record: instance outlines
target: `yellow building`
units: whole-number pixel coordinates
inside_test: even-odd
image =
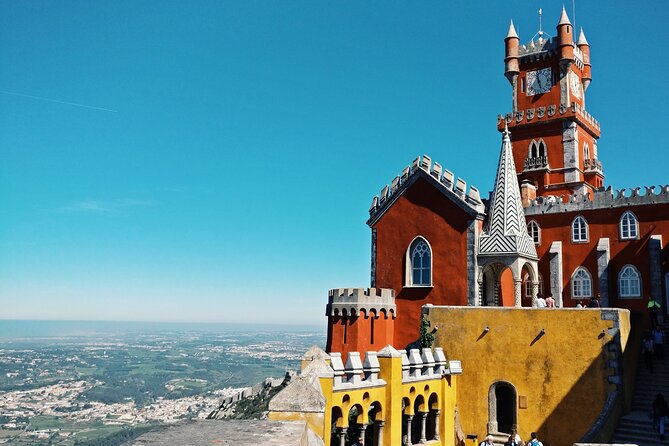
[[[359,352],[350,352],[345,365],[338,352],[326,357],[312,348],[303,362],[302,374],[271,400],[269,407],[269,419],[274,420],[305,420],[313,432],[322,438],[325,444],[341,446],[350,444],[361,439],[363,444],[377,446],[420,444],[452,446],[456,444],[455,431],[455,417],[456,377],[461,371],[458,361],[447,361],[442,349],[413,349],[408,352],[388,346],[378,352],[367,352],[363,361]]]

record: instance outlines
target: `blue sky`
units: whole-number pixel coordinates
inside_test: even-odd
[[[324,309],[330,287],[369,286],[369,230],[365,223],[371,198],[418,154],[425,153],[486,193],[492,186],[501,138],[496,129],[496,115],[510,110],[511,92],[503,73],[503,40],[512,17],[524,43],[538,30],[537,9],[544,8],[544,30],[554,35],[562,1],[192,1],[2,1],[0,8],[0,318],[306,323],[325,324]],[[583,26],[592,49],[593,81],[587,93],[587,109],[603,124],[599,150],[608,185],[619,187],[668,183],[667,116],[669,67],[665,30],[669,1],[644,2],[576,1],[576,27]]]

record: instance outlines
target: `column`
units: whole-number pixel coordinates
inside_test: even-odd
[[[341,429],[340,427],[339,438],[339,446],[345,446],[346,436],[347,427],[342,427]]]
[[[519,309],[522,305],[522,280],[516,279],[514,279],[514,306]]]
[[[538,290],[539,282],[537,281],[532,281],[531,284],[532,308],[537,306],[536,301],[537,303]]]
[[[420,412],[421,422],[421,434],[419,442],[420,444],[426,443],[427,439],[426,438],[426,426],[427,412]]]
[[[359,425],[359,435],[361,439],[360,444],[360,446],[364,446],[365,444],[365,433],[367,426],[367,424],[363,424],[365,423]]]
[[[377,431],[376,446],[383,446],[383,435],[384,421],[376,421]]]
[[[609,238],[600,238],[598,242],[596,250],[598,281],[598,288],[600,295],[600,303],[601,307],[610,307],[609,290],[609,272],[610,250]]]
[[[407,418],[407,434],[405,440],[405,445],[410,446],[412,443],[411,437],[412,435],[412,423],[413,415],[408,415]]]
[[[556,301],[556,305],[561,308],[564,307],[562,294],[563,288],[562,243],[561,241],[554,241],[549,249],[550,267],[550,274],[549,283],[551,292]]]
[[[439,441],[440,439],[440,433],[439,435],[440,429],[440,410],[436,408],[435,412],[434,427],[434,440]]]

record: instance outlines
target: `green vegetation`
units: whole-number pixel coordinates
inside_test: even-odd
[[[421,316],[420,331],[420,337],[419,339],[421,348],[431,348],[434,342],[435,338],[435,329],[431,329],[430,324],[425,314]]]

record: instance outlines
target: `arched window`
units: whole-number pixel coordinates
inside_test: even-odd
[[[586,220],[581,216],[577,216],[574,220],[572,224],[572,242],[588,242],[588,226]]]
[[[640,275],[637,269],[631,265],[626,265],[621,271],[618,278],[619,288],[619,296],[623,298],[628,298],[641,297],[641,286]]]
[[[587,270],[582,267],[578,267],[572,276],[572,298],[587,298],[592,296],[592,281],[591,276]]]
[[[536,158],[538,155],[538,150],[536,141],[533,140],[530,144],[529,153],[529,157],[532,158]]]
[[[638,221],[634,214],[630,211],[626,211],[622,216],[620,222],[620,235],[621,239],[638,239]]]
[[[537,222],[533,220],[527,224],[528,235],[529,233],[530,237],[537,246],[541,243],[541,231],[539,226]]]
[[[584,160],[589,160],[590,158],[590,151],[589,146],[587,142],[584,142],[583,149],[584,156]]]
[[[541,139],[538,145],[538,156],[541,157],[545,157],[546,155],[546,147],[544,142],[543,141]]]
[[[432,286],[432,276],[431,271],[432,267],[431,248],[425,239],[421,237],[417,237],[412,243],[407,253],[407,272],[410,273],[407,278],[407,286]]]

